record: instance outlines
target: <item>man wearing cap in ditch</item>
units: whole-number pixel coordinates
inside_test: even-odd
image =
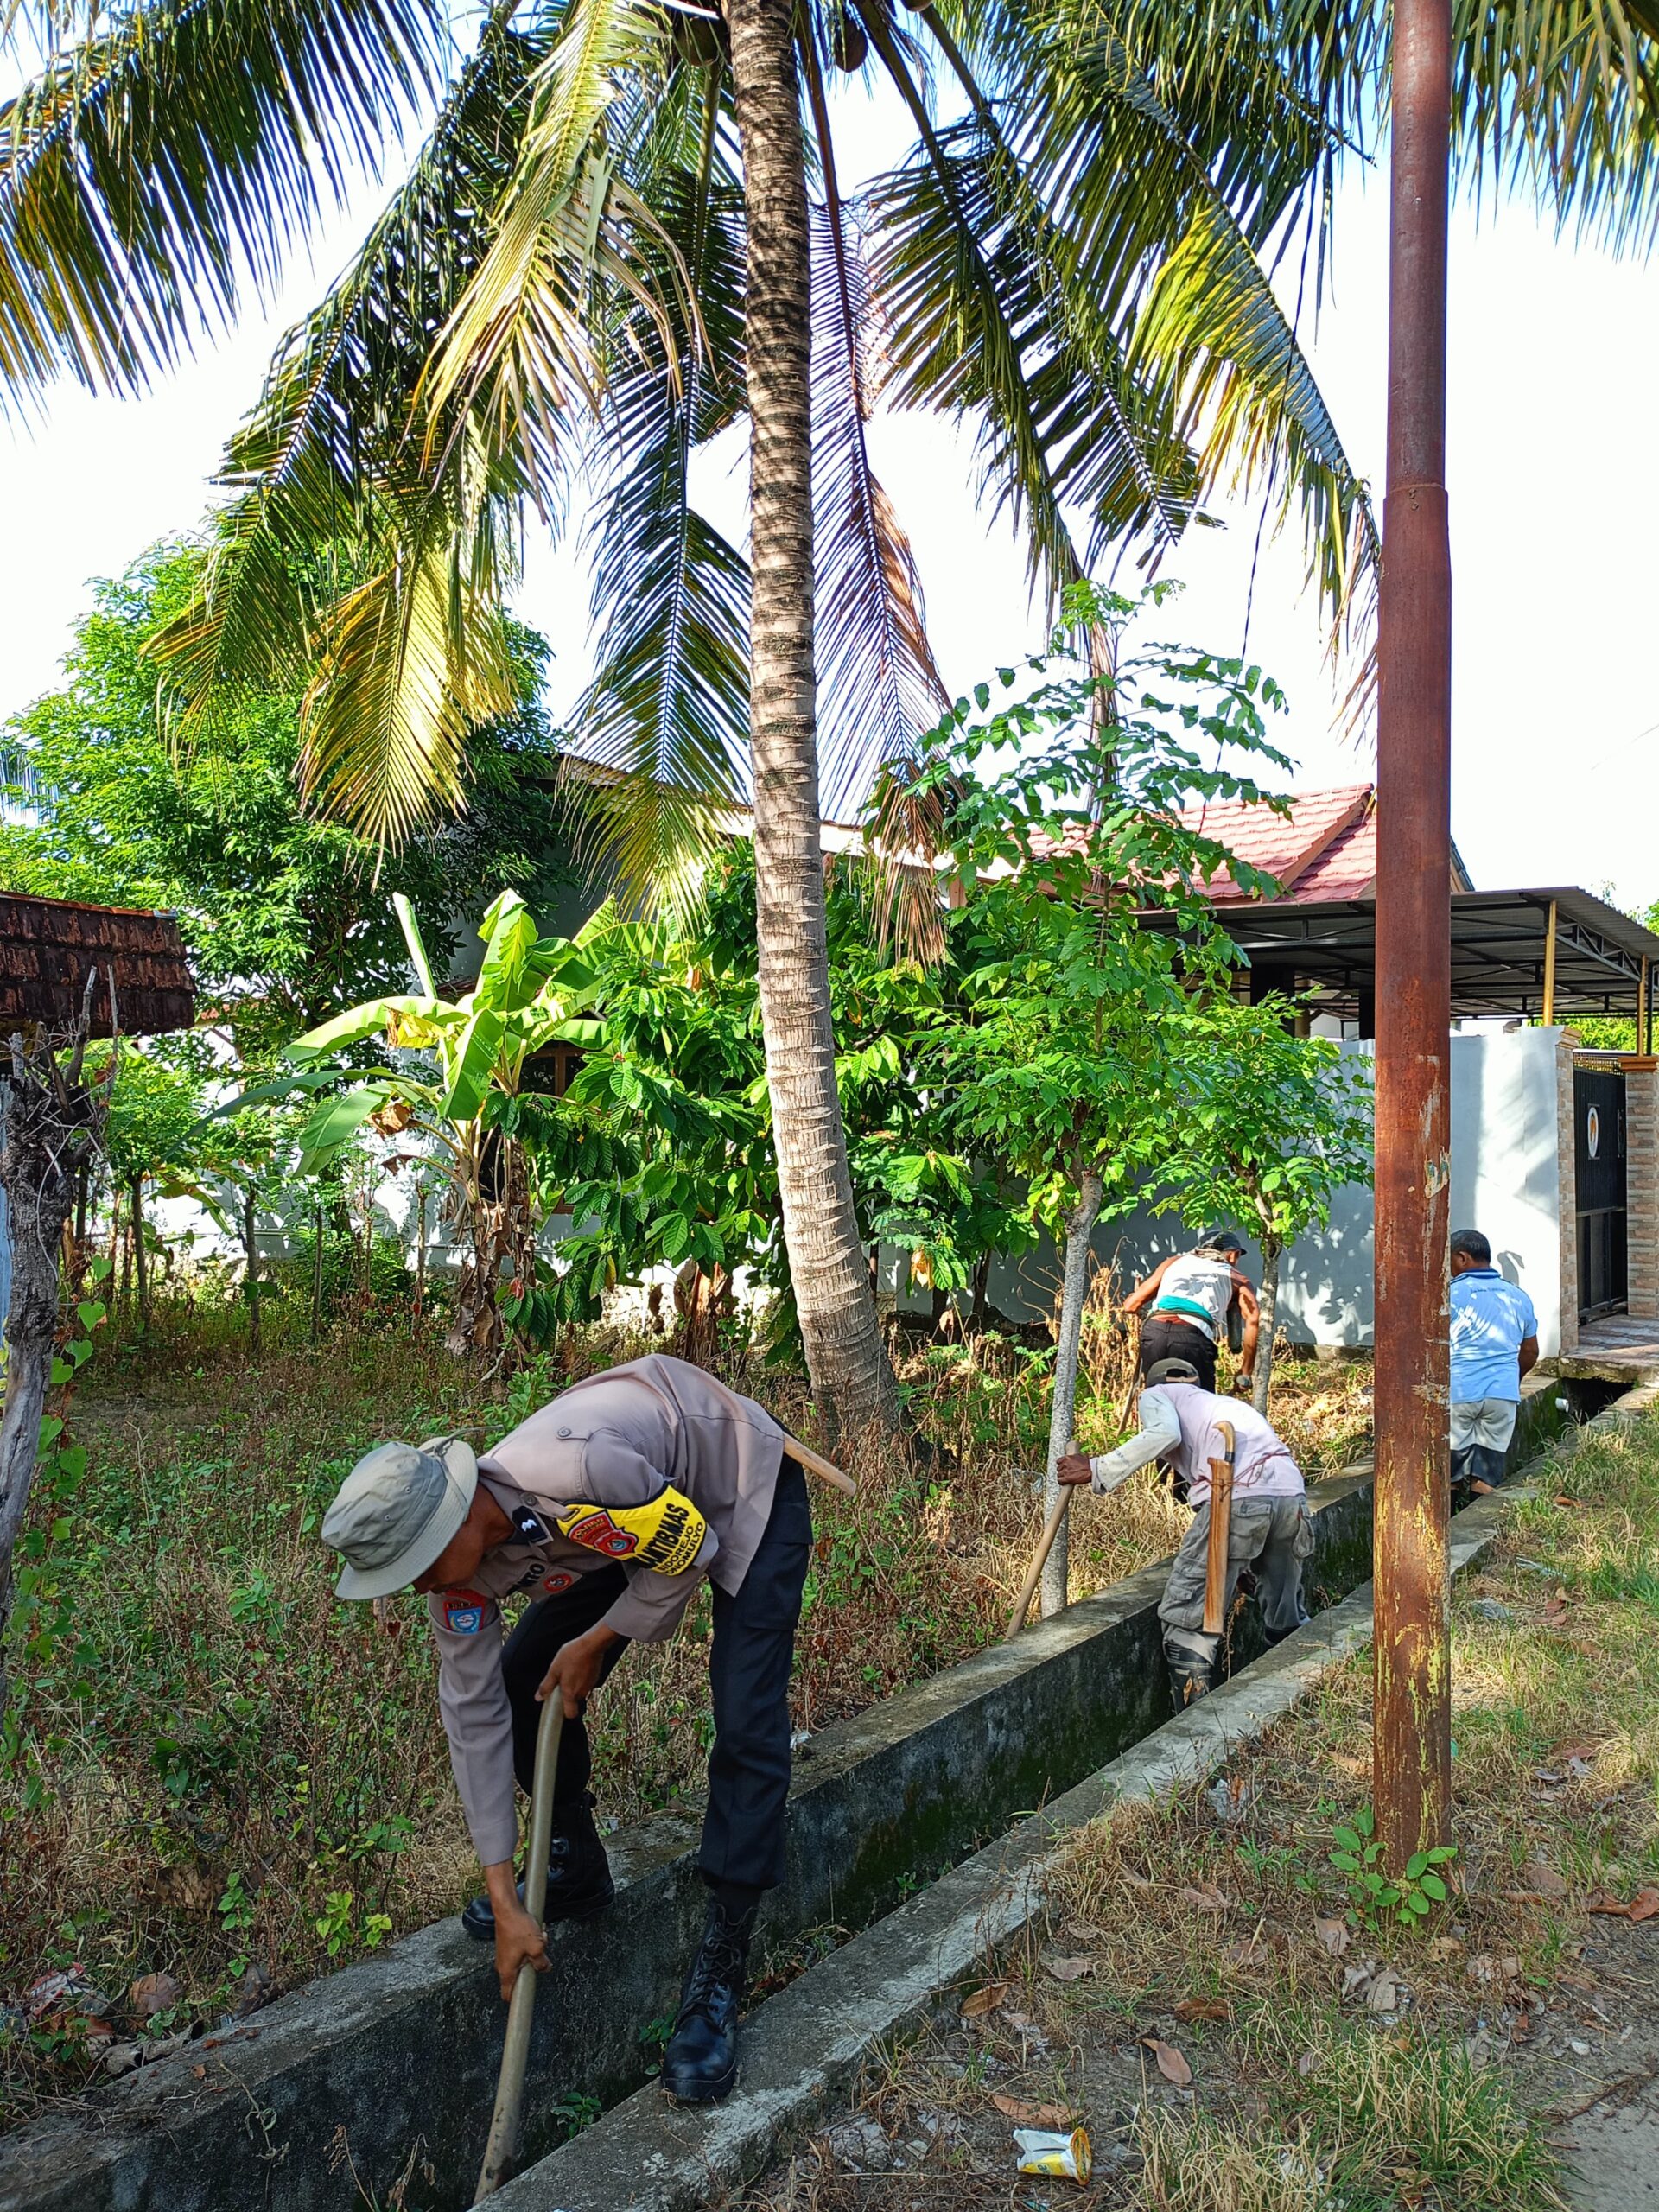
[[[1260,1325],[1260,1310],[1254,1286],[1239,1265],[1247,1246],[1236,1231],[1217,1227],[1191,1251],[1167,1256],[1124,1298],[1122,1311],[1128,1315],[1142,1315],[1137,1357],[1143,1377],[1155,1363],[1177,1357],[1194,1366],[1205,1390],[1215,1391],[1218,1349],[1238,1323],[1236,1388],[1247,1390],[1252,1383]]]
[[[425,1595],[440,1656],[439,1696],[454,1775],[487,1889],[462,1915],[468,1932],[493,1942],[504,1999],[523,1966],[546,1967],[543,1931],[524,1910],[513,1868],[518,1821],[513,1784],[531,1790],[541,1699],[564,1699],[545,1910],[548,1921],[588,1918],[609,1904],[614,1886],[593,1817],[584,1705],[631,1643],[666,1640],[705,1578],[712,1586],[711,1691],[715,1732],[699,1864],[710,1893],[703,1938],[689,1973],[661,2072],[664,2091],[681,2101],[712,2101],[728,2094],[736,2078],[736,2026],[754,1919],[762,1894],[782,1879],[791,1738],[788,1694],[794,1637],[810,1554],[811,1522],[801,1468],[783,1458],[784,1433],[764,1408],[679,1359],[653,1355],[574,1384],[478,1458],[458,1439],[382,1446],[357,1463],[324,1519],[322,1539],[346,1559],[338,1594],[367,1600],[410,1586]],[[520,1593],[531,1601],[504,1641],[499,1601]]]
[[[1173,1561],[1159,1610],[1173,1690],[1179,1706],[1209,1691],[1223,1636],[1203,1630],[1210,1521],[1211,1463],[1227,1456],[1218,1424],[1224,1421],[1235,1433],[1235,1460],[1223,1619],[1229,1618],[1244,1571],[1249,1570],[1269,1644],[1281,1642],[1307,1618],[1301,1599],[1302,1565],[1314,1547],[1302,1471],[1266,1418],[1249,1404],[1205,1389],[1193,1363],[1173,1357],[1154,1364],[1139,1402],[1139,1431],[1114,1451],[1091,1459],[1077,1453],[1059,1459],[1059,1482],[1109,1492],[1141,1467],[1162,1459],[1185,1483],[1194,1518]]]

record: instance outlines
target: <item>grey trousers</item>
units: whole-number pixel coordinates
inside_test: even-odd
[[[1235,1499],[1231,1507],[1224,1617],[1230,1617],[1243,1569],[1251,1568],[1256,1582],[1256,1598],[1269,1639],[1276,1643],[1308,1618],[1301,1597],[1302,1566],[1313,1549],[1313,1530],[1305,1496],[1255,1499]],[[1192,1523],[1173,1560],[1159,1611],[1166,1653],[1172,1666],[1186,1674],[1211,1671],[1223,1636],[1205,1633],[1202,1627],[1211,1510],[1207,1499],[1196,1510]]]

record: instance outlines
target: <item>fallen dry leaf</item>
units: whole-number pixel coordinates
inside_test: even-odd
[[[1199,1910],[1224,1914],[1232,1910],[1231,1903],[1215,1884],[1206,1882],[1198,1885],[1187,1885],[1181,1888],[1179,1894],[1182,1899]]]
[[[1225,2023],[1230,2020],[1230,2008],[1224,2001],[1214,1999],[1190,1999],[1178,2003],[1173,2008],[1173,2018],[1181,2022],[1206,2021]]]
[[[1586,1506],[1586,1501],[1562,1493],[1558,1493],[1553,1501],[1557,1507],[1567,1509],[1581,1509]]]
[[[1192,2079],[1191,2066],[1179,2050],[1160,2038],[1154,2037],[1145,2037],[1141,2039],[1143,2047],[1153,2054],[1159,2070],[1164,2078],[1178,2087],[1189,2087]]]
[[[1564,1766],[1571,1762],[1592,1763],[1605,1745],[1605,1739],[1580,1739],[1567,1738],[1551,1746],[1546,1756],[1552,1764],[1557,1766]]]
[[[1529,1861],[1522,1872],[1529,1889],[1541,1896],[1557,1900],[1566,1897],[1568,1893],[1568,1885],[1558,1872],[1545,1860],[1535,1859]]]
[[[995,2109],[1020,2126],[1033,2126],[1048,2129],[1070,2129],[1074,2115],[1066,2108],[1049,2104],[1033,2104],[1001,2094],[994,2094],[989,2101]]]
[[[1567,1605],[1563,1593],[1559,1593],[1543,1607],[1541,1618],[1544,1624],[1552,1628],[1563,1626],[1567,1619]]]
[[[1125,1867],[1121,1870],[1123,1878],[1131,1887],[1141,1890],[1148,1890],[1157,1886],[1153,1879],[1130,1868]]]
[[[1631,1907],[1604,1893],[1592,1899],[1587,1906],[1588,1913],[1605,1916],[1630,1917]]]
[[[1333,1957],[1339,1957],[1346,1952],[1351,1941],[1351,1931],[1343,1919],[1317,1916],[1314,1924],[1318,1940],[1325,1951]]]
[[[1313,2050],[1305,2050],[1299,2057],[1296,2063],[1298,2075],[1306,2078],[1314,2071],[1318,2064],[1318,2056]]]
[[[1628,1916],[1632,1923],[1640,1923],[1659,1916],[1659,1890],[1653,1887],[1644,1887],[1632,1902],[1629,1909]]]
[[[1380,2012],[1389,2012],[1397,2009],[1399,2002],[1399,1986],[1394,1975],[1385,1968],[1376,1975],[1366,1995],[1367,2008]]]
[[[1078,1980],[1091,1971],[1094,1961],[1086,1956],[1062,1956],[1045,1955],[1042,1961],[1046,1970],[1054,1978],[1066,1983]]]
[[[1447,1935],[1433,1938],[1429,1946],[1430,1957],[1439,1960],[1449,1959],[1461,1952],[1465,1948],[1461,1939]]]
[[[1007,1998],[1009,1985],[1005,1981],[999,1981],[986,1986],[972,1993],[963,2001],[960,2016],[969,2019],[982,2017],[1000,2008]]]

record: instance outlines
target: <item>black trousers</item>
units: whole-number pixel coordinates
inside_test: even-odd
[[[1139,1362],[1142,1377],[1153,1364],[1167,1358],[1179,1357],[1190,1361],[1198,1370],[1201,1386],[1212,1394],[1216,1391],[1217,1345],[1200,1329],[1173,1319],[1149,1315],[1142,1323],[1139,1342]]]
[[[775,1887],[784,1878],[785,1807],[791,1773],[789,1692],[794,1640],[811,1552],[812,1529],[804,1476],[798,1465],[785,1460],[779,1473],[772,1511],[760,1546],[735,1595],[714,1587],[710,1681],[715,1736],[709,1763],[709,1796],[699,1863],[707,1878],[760,1888]],[[527,1795],[531,1787],[540,1710],[534,1694],[558,1649],[599,1622],[626,1585],[623,1569],[609,1565],[581,1577],[571,1588],[529,1606],[503,1645],[503,1673],[512,1709],[516,1777]],[[554,1789],[556,1806],[568,1804],[588,1787],[592,1756],[584,1722],[565,1720]],[[626,1647],[619,1643],[607,1653],[607,1675]]]

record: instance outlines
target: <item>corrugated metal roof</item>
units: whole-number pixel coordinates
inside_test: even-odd
[[[108,1037],[116,1023],[125,1035],[149,1035],[190,1027],[195,1016],[195,992],[177,921],[171,916],[140,910],[96,906],[0,890],[0,1026],[31,1021],[64,1029],[78,1016],[90,966],[99,971],[92,1001],[92,1034]],[[110,983],[114,979],[113,1023]]]

